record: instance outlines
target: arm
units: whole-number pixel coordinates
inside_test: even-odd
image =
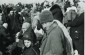
[[[72,27],[79,26],[84,23],[84,14],[83,12],[80,16],[80,17],[77,18],[77,16],[72,22],[68,22],[67,25],[68,26]]]

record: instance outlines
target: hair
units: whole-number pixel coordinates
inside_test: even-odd
[[[50,10],[52,12],[53,16],[57,15],[56,16],[56,18],[54,17],[54,19],[56,19],[60,21],[62,22],[63,18],[63,14],[61,9],[59,5],[56,4],[52,6]]]
[[[83,2],[78,2],[78,5],[81,6],[82,11],[85,12],[85,5],[84,7],[85,3]]]

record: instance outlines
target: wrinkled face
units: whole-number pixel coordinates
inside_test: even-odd
[[[48,30],[50,23],[44,23],[42,24],[43,28],[43,29]]]
[[[24,41],[25,48],[26,46],[27,48],[31,46],[31,41],[25,40]]]

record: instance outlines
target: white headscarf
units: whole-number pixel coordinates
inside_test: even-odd
[[[79,5],[81,9],[79,9],[81,13],[84,12],[85,12],[85,3],[83,2],[78,2],[78,7]],[[78,9],[78,8],[77,7],[77,9]]]

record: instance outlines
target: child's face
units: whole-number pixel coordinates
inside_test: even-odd
[[[27,40],[24,40],[24,44],[26,47],[30,47],[31,45],[31,41]]]

